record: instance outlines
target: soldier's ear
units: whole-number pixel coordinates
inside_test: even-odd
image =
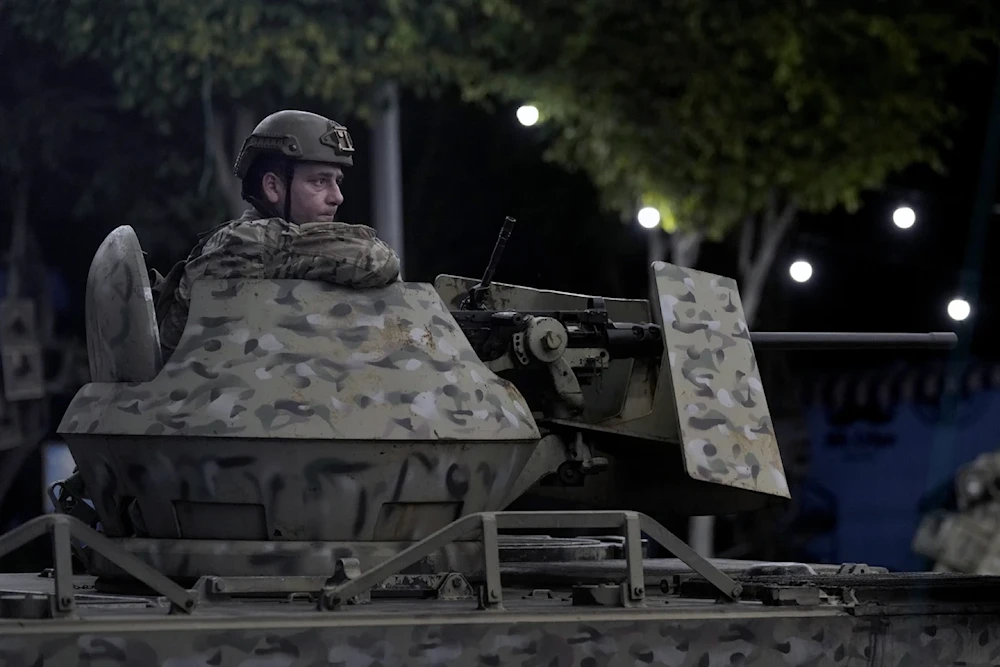
[[[262,176],[262,191],[265,198],[272,204],[277,204],[284,200],[284,185],[281,180],[274,172],[268,171]]]

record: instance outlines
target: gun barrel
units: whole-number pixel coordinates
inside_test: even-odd
[[[515,219],[506,215],[504,224],[502,228],[491,256],[490,260],[479,287],[483,289],[488,288],[499,263],[500,258],[504,250],[507,241],[511,234]]]
[[[798,332],[750,332],[751,341],[755,348],[774,349],[870,349],[886,348],[903,349],[953,349],[957,344],[958,336],[952,332],[909,333]]]

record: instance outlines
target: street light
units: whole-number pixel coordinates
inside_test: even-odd
[[[808,261],[800,260],[792,263],[790,267],[789,272],[793,280],[802,284],[811,278],[813,271],[811,264]]]
[[[949,303],[947,309],[948,314],[953,320],[960,321],[965,320],[971,313],[971,305],[965,300],[960,298],[956,298]]]
[[[646,206],[648,207],[641,208],[637,215],[637,220],[641,226],[647,229],[652,229],[659,225],[661,218],[659,211],[655,208]]]
[[[893,221],[896,226],[902,229],[908,229],[914,225],[916,218],[914,210],[907,206],[901,206],[896,209],[893,214]]]
[[[536,106],[530,105],[525,105],[518,108],[516,114],[519,121],[522,125],[529,126],[533,125],[539,120],[539,112]]]

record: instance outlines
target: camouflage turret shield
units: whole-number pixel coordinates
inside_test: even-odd
[[[733,279],[657,261],[654,265],[657,296],[672,389],[676,408],[683,458],[688,475],[695,479],[786,498],[790,496],[737,285]]]
[[[139,241],[132,227],[124,225],[112,231],[98,249],[92,261],[88,277],[86,299],[86,317],[88,352],[91,379],[95,382],[137,382],[152,380],[162,365],[160,342],[146,266]]]

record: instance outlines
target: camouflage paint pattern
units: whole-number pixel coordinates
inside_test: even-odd
[[[955,488],[958,511],[937,510],[923,517],[914,537],[912,548],[916,553],[935,560],[937,570],[972,574],[995,575],[1000,574],[1000,468],[1000,453],[987,451],[961,467],[955,476]]]
[[[498,510],[541,436],[528,407],[518,390],[483,366],[436,293],[429,285],[397,282],[381,288],[360,290],[316,281],[201,280],[194,284],[191,314],[178,348],[156,377],[145,383],[89,383],[76,394],[60,425],[109,536],[132,534],[121,514],[129,507],[141,537],[312,541],[415,540],[468,512]]]
[[[430,613],[416,605],[407,613],[384,614],[360,611],[221,618],[211,615],[149,619],[140,612],[118,619],[95,616],[74,625],[55,621],[24,621],[0,625],[0,661],[12,667],[91,664],[185,667],[310,667],[323,664],[345,667],[405,667],[416,665],[551,667],[633,667],[640,665],[687,667],[808,665],[814,667],[861,665],[896,667],[907,665],[993,665],[1000,657],[1000,628],[994,615],[920,615],[875,617],[853,616],[836,609],[738,609],[688,605],[670,610],[561,610],[542,605],[513,612],[483,612],[458,602],[449,613]]]
[[[289,540],[414,540],[470,512],[499,510],[536,443],[445,441],[434,443],[385,443],[338,441],[205,439],[177,440],[156,448],[151,440],[70,437],[66,438],[107,532],[111,537],[130,534],[117,515],[124,498],[134,498],[142,518],[140,536],[177,539]]]
[[[662,327],[678,418],[685,467],[692,478],[786,498],[790,497],[781,459],[737,285],[734,279],[656,261],[653,266]]]
[[[940,511],[923,517],[914,537],[913,548],[915,552],[936,561],[936,569],[940,571],[996,575],[1000,572],[1000,508],[994,502],[992,507],[979,507],[960,513]]]
[[[77,434],[369,440],[535,440],[540,436],[529,408],[516,388],[483,366],[440,298],[428,284],[398,282],[384,287],[361,290],[315,281],[279,280],[203,280],[194,284],[190,317],[176,351],[152,381],[126,384],[92,383],[82,388],[68,408],[58,431],[64,435]]]
[[[133,229],[124,224],[112,231],[97,250],[90,266],[86,294],[86,326],[88,355],[92,382],[145,382],[153,379],[162,365],[159,335],[156,323],[152,294],[141,247]]]
[[[183,268],[183,272],[172,295],[158,314],[164,347],[173,350],[183,332],[195,282],[204,279],[291,279],[312,280],[358,288],[381,287],[399,280],[399,259],[395,252],[376,236],[375,230],[367,226],[336,222],[316,222],[293,224],[281,218],[268,217],[251,207],[239,218],[217,228],[192,250]]]

